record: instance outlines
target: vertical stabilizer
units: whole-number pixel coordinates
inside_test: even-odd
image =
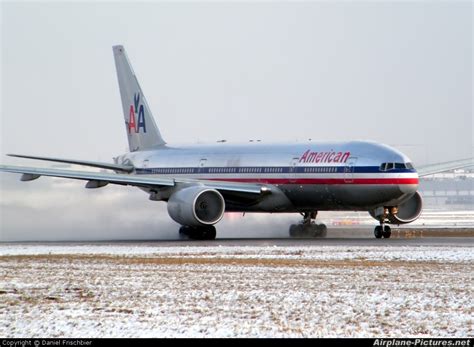
[[[124,47],[119,45],[113,47],[114,56],[121,97],[123,110],[130,151],[135,151],[144,150],[165,145],[165,143],[155,122],[140,86],[126,54]]]

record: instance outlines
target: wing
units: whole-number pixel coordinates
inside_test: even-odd
[[[419,177],[422,177],[434,174],[448,171],[467,167],[474,166],[474,158],[468,158],[468,159],[452,161],[439,163],[418,167],[416,168]]]
[[[21,178],[22,181],[30,181],[38,178],[41,176],[48,176],[88,181],[86,188],[97,188],[102,187],[108,184],[127,185],[145,188],[152,188],[177,187],[181,185],[200,185],[215,189],[219,191],[230,193],[243,193],[259,195],[264,194],[271,193],[271,188],[265,185],[248,183],[239,183],[215,181],[197,180],[182,178],[143,176],[109,173],[66,170],[43,168],[34,168],[0,165],[0,171],[23,174]]]
[[[31,156],[12,154],[7,155],[13,157],[47,161],[56,162],[81,165],[93,167],[106,169],[128,173],[133,171],[134,167],[131,165],[125,165],[113,164],[100,162],[77,160],[56,158],[35,156]]]

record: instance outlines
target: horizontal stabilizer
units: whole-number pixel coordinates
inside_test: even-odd
[[[77,160],[65,159],[54,158],[34,156],[19,155],[13,154],[8,154],[8,156],[13,157],[30,159],[47,161],[63,163],[80,165],[99,168],[106,169],[128,173],[133,171],[134,167],[131,165],[123,165],[108,163],[88,161]]]

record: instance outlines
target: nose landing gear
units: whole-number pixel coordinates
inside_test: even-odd
[[[381,222],[379,226],[376,226],[374,230],[374,234],[376,238],[390,238],[391,234],[391,230],[390,226],[386,225],[382,222]]]
[[[391,216],[398,214],[398,207],[392,207],[391,208],[385,207],[380,207],[371,212],[372,217],[379,220],[380,225],[375,227],[374,234],[376,238],[390,238],[391,234],[391,230],[390,226],[384,223],[392,221]]]

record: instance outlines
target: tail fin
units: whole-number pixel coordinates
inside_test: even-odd
[[[122,102],[124,116],[130,151],[135,151],[144,150],[165,145],[165,143],[155,122],[140,86],[126,54],[124,47],[120,45],[113,46],[114,57]]]

